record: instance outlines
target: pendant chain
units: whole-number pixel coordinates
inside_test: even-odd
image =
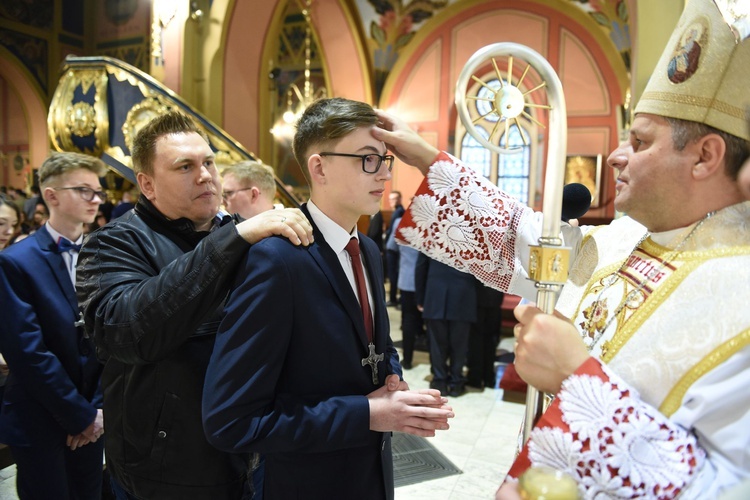
[[[712,211],[702,218],[682,240],[661,262],[659,266],[648,273],[645,279],[638,284],[637,287],[627,294],[623,300],[608,319],[605,325],[594,338],[589,347],[589,351],[594,347],[611,325],[614,320],[627,304],[631,302],[643,288],[669,264],[673,259],[677,257],[681,249],[703,224],[707,220],[716,213]],[[606,283],[593,304],[592,311],[595,311],[600,306],[600,302],[603,295],[618,279],[620,272],[624,269],[631,257],[645,240],[650,236],[650,232],[646,232],[623,262],[621,266],[613,273],[605,278]],[[591,331],[591,323],[595,315],[591,314],[587,321],[584,333]]]

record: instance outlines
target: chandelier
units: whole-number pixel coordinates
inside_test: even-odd
[[[311,30],[310,7],[313,0],[304,0],[302,7],[302,13],[305,23],[304,54],[304,81],[302,89],[294,82],[290,84],[287,90],[287,96],[286,109],[283,113],[280,121],[271,129],[271,133],[275,136],[280,136],[293,135],[292,127],[310,104],[316,100],[327,95],[327,91],[325,87],[314,89],[311,79],[311,38],[312,34]]]

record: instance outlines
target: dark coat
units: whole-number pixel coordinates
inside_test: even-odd
[[[102,403],[99,381],[102,367],[96,358],[93,343],[84,336],[83,328],[73,325],[79,320],[79,311],[74,288],[63,258],[56,250],[57,246],[44,225],[28,238],[0,252],[0,348],[11,370],[6,383],[0,422],[0,442],[14,446],[31,446],[54,440],[65,440],[68,435],[78,435],[93,422]]]
[[[428,257],[424,254],[420,254],[417,260],[415,272],[415,299],[417,304],[424,307],[422,315],[425,320],[440,320],[474,322],[477,318],[477,297],[475,279],[472,274],[464,273]]]
[[[367,236],[375,242],[379,249],[382,254],[384,242],[383,231],[383,220],[382,213],[383,212],[379,211],[370,218],[369,224],[367,232]]]
[[[211,232],[196,232],[187,219],[168,221],[142,196],[134,209],[91,234],[80,253],[77,287],[88,333],[95,338],[99,354],[106,363],[102,377],[106,434],[105,449],[108,469],[129,492],[141,498],[178,499],[240,498],[247,481],[248,457],[221,452],[208,443],[202,430],[201,405],[204,379],[224,303],[238,265],[249,246],[239,235],[229,217],[223,218],[224,225]]]
[[[374,341],[376,353],[384,353],[384,360],[378,363],[378,384],[373,384],[370,366],[362,366],[361,360],[368,354],[366,333],[358,301],[336,255],[313,223],[315,242],[308,247],[296,247],[283,238],[269,238],[251,247],[228,302],[206,378],[203,409],[205,431],[211,443],[223,450],[234,452],[259,452],[265,456],[264,497],[277,499],[300,498],[393,498],[393,471],[390,434],[369,431],[369,406],[366,395],[383,385],[387,374],[401,374],[398,356],[389,335],[389,323],[384,300],[383,275],[379,251],[373,242],[360,233],[360,245],[373,294]]]

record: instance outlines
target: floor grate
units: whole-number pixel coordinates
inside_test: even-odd
[[[419,483],[425,481],[462,473],[457,467],[424,438],[408,434],[394,432],[392,440],[392,447],[394,470],[394,481],[396,487]]]

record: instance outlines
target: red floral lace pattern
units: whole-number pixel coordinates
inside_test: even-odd
[[[561,391],[538,425],[532,432],[529,443],[522,456],[527,455],[526,465],[547,466],[567,472],[577,481],[582,498],[615,498],[619,499],[640,498],[666,499],[676,497],[692,480],[705,462],[705,452],[699,447],[696,437],[670,421],[655,409],[640,400],[638,393],[598,361],[590,358],[577,373],[566,380]],[[511,474],[517,478],[521,471],[512,469]]]
[[[509,289],[515,271],[520,265],[515,256],[516,233],[524,210],[530,210],[513,198],[505,194],[471,169],[446,153],[441,153],[433,165],[399,226],[398,237],[432,258],[462,271],[471,273],[486,284],[505,291]]]

